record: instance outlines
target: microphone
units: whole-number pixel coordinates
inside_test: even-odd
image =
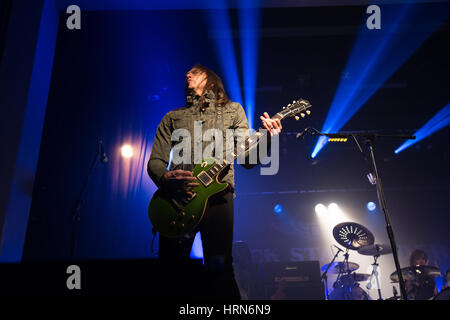
[[[297,140],[298,139],[301,139],[299,138],[303,139],[305,134],[308,132],[309,128],[306,128],[301,132],[296,135]]]
[[[104,149],[102,140],[100,139],[98,140],[99,148],[100,159],[102,163],[107,163],[109,160]]]

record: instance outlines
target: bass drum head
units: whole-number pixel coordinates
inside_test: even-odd
[[[358,286],[354,287],[349,286],[345,286],[343,287],[339,287],[332,291],[329,295],[328,299],[331,300],[371,300],[369,295],[362,289]]]
[[[437,295],[435,296],[433,300],[450,300],[450,287],[443,290]]]

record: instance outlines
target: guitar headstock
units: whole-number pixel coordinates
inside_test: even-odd
[[[281,118],[294,117],[297,121],[300,117],[302,118],[306,117],[306,116],[311,114],[311,111],[308,109],[312,107],[312,106],[308,100],[302,99],[300,99],[295,101],[295,100],[291,103],[284,107],[283,107],[281,111],[277,113]]]

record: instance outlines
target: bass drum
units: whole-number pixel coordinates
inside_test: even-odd
[[[437,295],[431,300],[450,300],[450,287],[443,290]]]
[[[371,300],[370,296],[362,289],[358,286],[343,286],[335,289],[330,293],[328,299],[331,300]]]

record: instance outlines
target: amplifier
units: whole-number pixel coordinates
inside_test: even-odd
[[[320,265],[319,261],[301,261],[295,262],[289,261],[287,262],[277,262],[263,263],[261,266],[261,279],[266,299],[297,300],[324,300],[325,296],[323,283],[321,281]]]

